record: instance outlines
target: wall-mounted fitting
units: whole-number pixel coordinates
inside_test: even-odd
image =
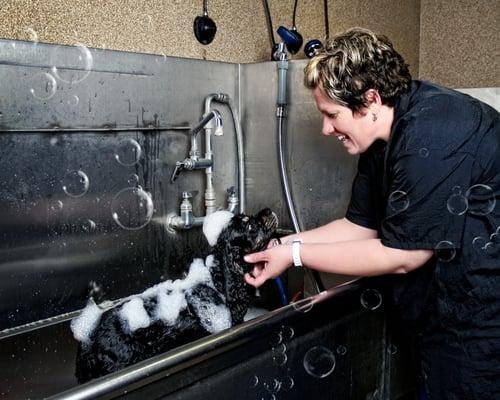
[[[177,230],[184,230],[189,229],[194,226],[202,226],[205,217],[195,217],[193,214],[193,209],[192,204],[190,199],[198,192],[182,192],[182,201],[180,207],[180,216],[173,213],[168,214],[166,218],[166,227],[169,232],[173,233]]]

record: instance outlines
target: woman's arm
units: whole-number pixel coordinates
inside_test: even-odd
[[[300,250],[302,262],[305,266],[319,271],[340,274],[363,276],[369,276],[410,272],[426,263],[432,256],[433,252],[429,250],[402,250],[384,246],[379,239],[374,238],[330,243],[301,243]],[[245,261],[252,263],[257,263],[251,275],[245,274],[246,282],[257,287],[263,284],[267,279],[277,277],[292,265],[292,254],[291,245],[287,244],[268,249],[264,251],[246,256]]]
[[[294,234],[281,238],[281,243],[291,243],[294,239],[299,238],[301,239],[303,243],[328,243],[344,241],[367,239],[372,239],[377,237],[377,231],[363,227],[353,223],[346,218],[342,218],[331,222],[317,228],[302,232],[298,234]]]

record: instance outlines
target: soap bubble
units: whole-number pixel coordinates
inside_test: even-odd
[[[449,262],[450,261],[455,257],[456,253],[455,247],[452,242],[448,241],[441,241],[436,245],[435,250],[436,257],[441,261],[445,262]]]
[[[283,325],[281,329],[281,332],[280,332],[283,339],[283,341],[287,341],[291,340],[294,336],[294,329],[291,327]]]
[[[466,197],[462,194],[461,189],[458,193],[456,192],[449,197],[447,201],[447,205],[448,211],[452,214],[457,215],[461,215],[465,214],[468,208],[468,201]]]
[[[280,390],[281,386],[281,382],[275,378],[273,377],[268,377],[263,381],[263,385],[266,390],[271,393],[276,393]]]
[[[96,223],[93,220],[89,219],[82,223],[82,230],[85,232],[91,232],[95,231],[96,227]]]
[[[274,347],[282,343],[283,338],[280,332],[274,332],[270,335],[269,342],[272,347]]]
[[[89,179],[83,171],[79,170],[74,170],[67,173],[64,178],[63,183],[62,189],[68,196],[73,197],[80,197],[86,194],[89,188]]]
[[[52,202],[51,202],[50,206],[50,210],[53,212],[57,212],[63,209],[63,202],[60,200],[56,200]]]
[[[34,42],[34,44],[38,43],[38,35],[37,33],[33,28],[29,27],[27,28],[25,28],[25,32],[28,34],[29,38],[28,40],[32,42]]]
[[[347,353],[347,349],[346,346],[342,345],[338,345],[336,349],[336,353],[342,356],[346,354]]]
[[[369,288],[364,290],[361,294],[360,299],[361,304],[365,309],[373,311],[374,310],[378,309],[381,305],[383,300],[382,301],[382,296],[378,290]]]
[[[128,230],[137,230],[142,228],[148,224],[151,221],[154,209],[153,202],[150,195],[142,189],[133,187],[134,188],[125,188],[116,194],[111,203],[111,210],[114,221],[122,228]]]
[[[287,375],[281,379],[281,390],[283,391],[287,391],[291,390],[294,386],[294,382],[293,378]]]
[[[405,211],[408,207],[410,202],[406,192],[398,190],[396,190],[390,194],[388,201],[390,206],[393,211],[398,212],[396,213]]]
[[[485,238],[480,236],[476,237],[475,237],[472,242],[473,247],[476,251],[483,250],[484,250],[484,246],[485,246],[487,242]]]
[[[57,87],[57,83],[55,79],[52,75],[48,73],[41,72],[32,76],[29,80],[28,85],[30,89],[29,90],[33,97],[39,100],[47,100],[54,96],[56,92]]]
[[[137,186],[138,182],[139,182],[139,178],[137,174],[133,174],[128,177],[127,182],[130,186]]]
[[[467,191],[465,195],[468,201],[469,207],[468,209],[469,213],[476,215],[486,215],[492,212],[495,207],[496,203],[496,199],[493,190],[489,186],[482,184],[477,184],[470,187]]]
[[[387,350],[389,354],[394,355],[396,354],[398,350],[396,345],[392,344],[389,344]]]
[[[286,345],[282,343],[272,348],[273,355],[274,354],[285,354],[286,350]]]
[[[129,138],[130,139],[125,139],[119,142],[117,150],[115,154],[115,158],[121,165],[126,166],[131,166],[137,163],[141,157],[142,151],[141,147],[137,141]]]
[[[78,105],[79,101],[79,97],[76,95],[71,95],[67,100],[67,104],[71,106],[75,106]]]
[[[498,251],[499,249],[499,245],[496,243],[489,241],[491,242],[487,242],[484,247],[484,250],[486,254],[492,255]]]
[[[429,150],[426,148],[421,148],[419,151],[419,156],[422,158],[427,158],[429,155]]]
[[[325,347],[321,346],[317,346],[310,349],[306,354],[304,358],[303,363],[305,369],[307,373],[314,377],[318,378],[322,378],[326,377],[332,373],[335,367],[336,363],[335,357],[331,351]]]
[[[56,46],[53,51],[52,56],[52,62],[53,66],[51,70],[54,76],[62,82],[73,84],[81,82],[88,77],[93,66],[93,58],[92,54],[88,48],[82,44],[78,43],[73,46]],[[65,60],[64,64],[61,60]]]
[[[282,366],[285,365],[288,359],[286,354],[276,353],[272,355],[273,363],[278,366]]]
[[[253,375],[250,379],[250,386],[253,387],[257,387],[259,383],[259,379],[257,375]]]

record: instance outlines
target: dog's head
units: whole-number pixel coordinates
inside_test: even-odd
[[[219,228],[220,233],[216,235],[215,245],[214,242],[215,235],[212,236],[210,244],[214,246],[214,251],[218,253],[222,256],[231,258],[234,264],[234,268],[242,275],[250,270],[252,266],[242,260],[244,255],[260,251],[265,249],[268,243],[275,235],[278,224],[277,216],[269,208],[265,208],[255,215],[249,216],[244,214],[232,215],[225,211],[220,211],[218,216],[209,216],[204,225],[204,231],[207,237],[206,231],[212,219],[221,221],[225,219]]]

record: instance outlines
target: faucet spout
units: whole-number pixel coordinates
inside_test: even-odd
[[[191,148],[189,154],[190,158],[196,160],[199,156],[198,147],[196,142],[197,134],[213,119],[215,119],[215,134],[222,134],[222,118],[219,112],[214,109],[205,115],[201,121],[194,127],[190,131],[190,136]]]

